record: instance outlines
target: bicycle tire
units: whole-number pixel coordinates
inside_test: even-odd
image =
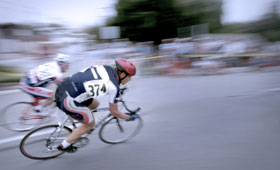
[[[27,131],[32,129],[36,127],[40,124],[44,117],[37,115],[39,114],[33,111],[33,106],[31,102],[16,102],[18,103],[14,103],[7,106],[2,110],[3,120],[2,125],[8,129],[14,131]]]
[[[42,160],[50,159],[59,156],[65,152],[61,151],[60,151],[55,148],[73,131],[68,127],[64,126],[61,134],[56,133],[55,130],[60,126],[58,125],[47,125],[49,126],[44,126],[33,130],[26,134],[24,138],[21,140],[20,145],[20,150],[23,155],[31,159]],[[50,143],[50,139],[55,139],[52,147],[53,149],[52,150],[48,149],[49,144],[47,143]],[[55,137],[54,136],[54,135],[58,135],[59,139]]]
[[[113,117],[104,123],[99,131],[99,137],[101,140],[102,141],[109,144],[116,144],[123,143],[129,140],[139,133],[143,125],[143,121],[140,116],[138,119],[137,119],[133,121],[127,121],[122,119],[118,119],[118,118]],[[119,120],[119,124],[118,122]]]

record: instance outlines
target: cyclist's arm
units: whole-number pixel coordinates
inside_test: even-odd
[[[119,111],[118,106],[118,104],[116,103],[109,103],[109,107],[110,111],[113,116],[127,120],[130,120],[130,115],[125,114]]]
[[[118,103],[116,102],[116,98],[119,97],[119,93],[120,93],[119,89],[114,83],[110,82],[110,84],[108,86],[109,102],[109,107],[110,113],[114,116],[122,119],[129,120],[131,119],[130,115],[128,115],[124,113],[119,111],[118,107]]]
[[[59,77],[60,78],[54,77],[54,82],[57,84],[61,84],[62,83],[62,79]]]
[[[58,65],[56,69],[54,69],[54,81],[57,85],[62,83],[63,79],[66,77],[60,69]]]
[[[58,72],[54,75],[54,82],[57,84],[61,84],[64,78],[64,75],[62,73]]]

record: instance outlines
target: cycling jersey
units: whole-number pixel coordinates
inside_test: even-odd
[[[45,86],[50,82],[54,81],[57,83],[61,83],[63,78],[63,75],[60,67],[57,62],[51,62],[47,63],[40,65],[37,67],[27,72],[27,84],[28,84],[35,87],[41,87]]]
[[[61,83],[63,78],[63,75],[60,66],[56,63],[58,62],[49,62],[51,63],[46,63],[35,68],[27,72],[26,76],[22,78],[20,82],[21,88],[23,91],[35,97],[44,98],[49,98],[54,94],[53,90],[49,89],[48,90],[45,86],[51,82]]]
[[[89,99],[98,97],[106,95],[109,95],[109,102],[112,103],[116,103],[116,98],[119,97],[119,93],[120,91],[116,73],[114,69],[113,68],[109,66],[96,65],[87,68],[73,75],[65,80],[66,84],[67,84],[65,88],[67,92],[74,100],[75,101],[79,103],[83,103]]]
[[[58,107],[68,115],[77,120],[84,123],[88,123],[93,121],[94,117],[90,110],[86,107],[91,104],[93,99],[100,96],[109,95],[109,103],[116,103],[116,100],[119,96],[120,91],[116,71],[112,67],[108,66],[95,66],[89,67],[63,80],[63,82],[58,87],[55,94],[56,103]]]

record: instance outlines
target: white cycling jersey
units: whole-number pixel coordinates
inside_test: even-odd
[[[38,66],[33,69],[32,69],[27,73],[27,77],[30,84],[32,84],[36,86],[39,86],[44,85],[52,81],[57,81],[55,82],[59,83],[62,81],[63,77],[63,75],[60,67],[57,62],[50,62]]]

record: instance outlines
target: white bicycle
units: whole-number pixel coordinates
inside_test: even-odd
[[[72,132],[72,129],[77,127],[78,122],[74,122],[73,119],[68,116],[64,120],[54,125],[49,125],[38,128],[31,131],[23,138],[20,144],[20,150],[23,155],[29,158],[43,160],[47,159],[54,158],[64,153],[65,152],[57,150],[57,146]],[[104,142],[110,144],[116,144],[125,142],[130,139],[134,137],[140,130],[143,125],[142,119],[138,113],[139,118],[138,118],[133,121],[128,121],[114,117],[109,113],[109,107],[105,108],[100,108],[93,111],[94,113],[103,112],[107,112],[106,116],[103,117],[89,132],[74,142],[74,146],[78,147],[83,147],[87,145],[89,141],[88,135],[89,135],[95,130],[100,127],[99,134],[99,138]],[[129,114],[136,114],[140,111],[140,107],[133,110],[129,109],[126,104],[124,100],[120,99],[119,101],[125,109]],[[72,128],[66,125],[70,120]]]

